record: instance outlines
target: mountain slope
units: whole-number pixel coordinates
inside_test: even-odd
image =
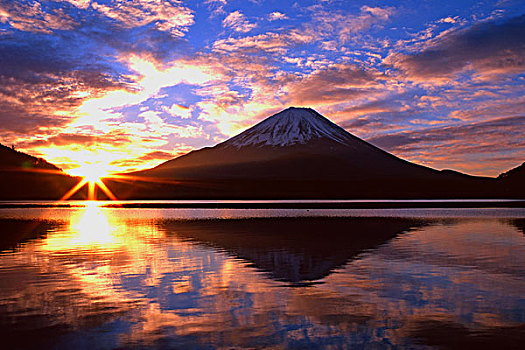
[[[493,179],[474,177],[451,171],[440,171],[408,162],[384,151],[354,136],[310,108],[289,108],[266,119],[238,135],[216,146],[194,151],[166,162],[154,168],[131,174],[145,178],[159,178],[178,182],[178,186],[149,185],[127,191],[119,190],[118,186],[114,189],[123,197],[158,198],[423,198],[480,197],[491,195]]]
[[[313,139],[325,138],[332,141],[350,146],[355,142],[361,141],[356,138],[312,109],[308,108],[295,108],[291,107],[266,119],[242,133],[230,139],[222,144],[224,146],[235,147],[239,148],[249,146],[263,147],[264,146],[288,146],[296,144],[304,144]]]
[[[503,193],[508,197],[517,197],[525,198],[525,162],[519,166],[499,175],[497,179],[499,184],[500,190]]]
[[[60,169],[54,165],[48,162],[41,158],[34,157],[25,153],[17,151],[13,149],[0,144],[0,170],[4,170],[41,169],[46,169],[51,170],[60,171]]]
[[[521,182],[525,183],[525,162],[521,164],[521,165],[501,174],[498,177],[498,179],[504,181]]]
[[[34,157],[25,153],[17,151],[13,149],[0,144],[0,199],[8,200],[21,199],[57,199],[66,193],[68,189],[72,187],[78,182],[78,178],[71,177],[64,173],[57,167],[41,158]]]

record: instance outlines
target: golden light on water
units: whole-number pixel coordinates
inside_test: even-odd
[[[84,211],[71,218],[70,226],[71,238],[71,244],[76,245],[91,245],[95,244],[106,245],[116,242],[112,234],[112,227],[109,222],[108,218],[102,210],[96,203],[89,201]]]
[[[110,249],[119,243],[114,234],[116,226],[110,222],[110,217],[98,205],[95,201],[88,201],[85,208],[79,210],[72,213],[68,224],[69,228],[66,234],[59,234],[49,237],[46,241],[45,249],[55,251],[82,249],[92,249],[97,247],[105,249]]]

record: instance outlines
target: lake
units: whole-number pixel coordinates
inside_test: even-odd
[[[67,208],[25,204],[0,208],[0,334],[5,348],[104,349],[150,348],[183,349],[340,349],[520,348],[525,335],[525,208],[304,209],[158,208],[107,208],[94,203]]]

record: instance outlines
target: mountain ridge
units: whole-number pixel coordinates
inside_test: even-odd
[[[43,158],[35,157],[23,152],[18,151],[13,147],[8,147],[0,143],[0,169],[4,170],[39,169],[46,169],[51,170],[62,171],[60,168],[53,164],[48,162]]]

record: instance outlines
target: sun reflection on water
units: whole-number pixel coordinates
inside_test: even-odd
[[[103,248],[106,250],[113,248],[120,243],[118,238],[115,234],[119,225],[113,221],[110,216],[100,207],[96,201],[86,201],[85,208],[74,211],[70,217],[68,225],[69,229],[61,233],[49,237],[46,241],[46,249],[51,250],[65,250]]]
[[[88,202],[84,211],[71,218],[70,227],[70,231],[73,235],[71,243],[78,245],[85,245],[108,244],[115,243],[115,237],[111,234],[114,227],[110,225],[108,218],[101,208],[97,206],[97,202]]]

